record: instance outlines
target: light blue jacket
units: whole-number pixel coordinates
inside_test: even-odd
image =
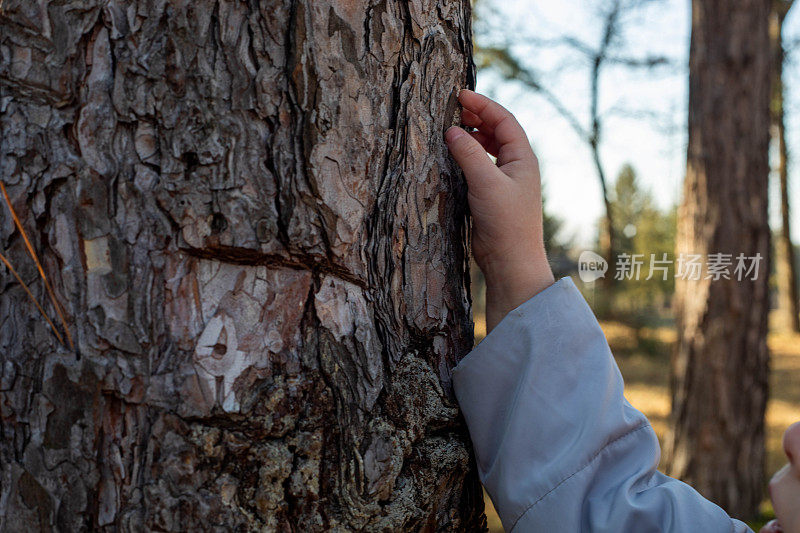
[[[611,532],[742,533],[750,530],[686,484],[657,472],[660,450],[657,438],[646,417],[627,402],[623,395],[623,380],[594,315],[571,280],[565,277],[508,314],[493,330],[454,370],[454,388],[469,428],[482,482],[493,500],[506,532]]]

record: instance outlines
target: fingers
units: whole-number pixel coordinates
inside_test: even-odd
[[[463,125],[470,127],[477,128],[483,124],[482,120],[474,113],[467,108],[462,109],[461,120]]]
[[[460,91],[458,98],[464,109],[470,112],[470,116],[476,117],[483,123],[493,130],[497,128],[508,119],[511,119],[510,123],[504,127],[502,132],[497,132],[504,138],[498,139],[502,142],[511,141],[518,137],[526,135],[511,113],[499,104],[485,96],[470,90],[464,89]]]
[[[498,148],[497,153],[498,165],[502,166],[508,163],[532,157],[532,150],[523,129],[511,113],[499,104],[480,94],[465,89],[460,92],[459,100],[464,108],[462,119],[467,126],[478,128],[481,133],[488,136],[493,136]]]
[[[478,140],[459,127],[452,127],[446,131],[445,137],[451,154],[463,171],[467,180],[468,187],[479,186],[491,180],[499,171],[489,158],[484,148]]]
[[[479,131],[475,131],[473,132],[469,132],[472,137],[479,142],[486,152],[490,153],[492,156],[497,157],[499,149],[495,140],[493,136],[489,135]]]
[[[499,146],[495,140],[493,130],[483,123],[479,117],[467,109],[462,109],[461,121],[463,125],[469,128],[477,128],[477,131],[473,131],[469,132],[484,148],[488,152],[497,158]]]

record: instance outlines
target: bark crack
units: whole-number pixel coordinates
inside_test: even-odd
[[[275,268],[288,268],[296,270],[305,270],[310,271],[316,275],[328,275],[336,277],[365,289],[367,288],[367,283],[343,267],[328,261],[321,262],[319,256],[307,255],[293,255],[289,257],[279,254],[262,252],[247,248],[216,245],[203,248],[187,246],[180,247],[180,251],[193,257],[233,264],[248,266],[265,266]]]

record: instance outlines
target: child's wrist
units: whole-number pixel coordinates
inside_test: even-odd
[[[528,260],[512,262],[508,261],[487,265],[483,270],[486,281],[486,308],[487,332],[491,330],[506,314],[528,300],[554,283],[554,278],[544,251],[536,254]]]

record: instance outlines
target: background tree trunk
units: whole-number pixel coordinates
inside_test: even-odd
[[[277,530],[471,530],[483,527],[482,499],[467,436],[450,389],[450,369],[472,346],[466,243],[465,187],[441,140],[444,130],[457,120],[456,90],[473,85],[469,1],[389,1],[67,0],[59,2],[2,1],[0,16],[0,167],[12,201],[65,310],[76,351],[61,346],[28,297],[5,269],[0,276],[0,531],[109,529],[126,531]],[[46,295],[5,205],[1,206],[0,241],[5,253],[42,302]]]
[[[769,238],[767,202],[771,41],[768,32],[770,0],[694,0],[690,60],[688,164],[677,237],[677,253],[703,254],[716,253],[763,257],[757,280],[688,281],[677,279],[676,293],[678,340],[673,363],[673,426],[666,444],[666,457],[670,472],[684,479],[735,516],[746,517],[754,513],[764,494],[764,415],[767,397],[768,354],[766,344],[768,304],[768,268]]]
[[[773,0],[772,4],[773,8],[770,27],[773,50],[772,128],[778,151],[778,164],[777,173],[779,181],[781,221],[781,227],[775,247],[776,257],[776,272],[779,300],[778,307],[784,318],[783,322],[791,331],[800,332],[800,297],[798,293],[796,265],[790,227],[790,206],[788,188],[788,152],[785,135],[785,120],[783,66],[785,59],[785,52],[783,42],[783,23],[795,0]]]

